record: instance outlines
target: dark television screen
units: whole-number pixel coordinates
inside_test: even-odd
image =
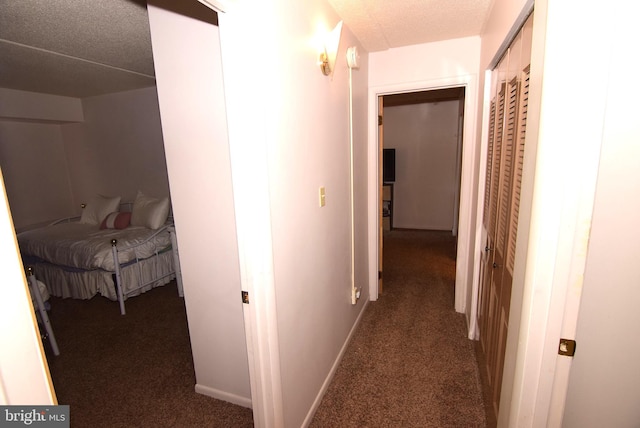
[[[395,149],[383,149],[383,182],[395,182]]]

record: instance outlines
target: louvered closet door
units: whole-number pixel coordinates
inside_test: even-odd
[[[492,191],[492,175],[494,172],[493,167],[499,160],[499,156],[496,160],[497,155],[495,150],[496,128],[497,101],[493,98],[490,105],[490,119],[488,141],[486,166],[485,175],[485,188],[483,218],[483,225],[488,232],[482,261],[481,272],[481,291],[479,301],[479,314],[480,342],[485,355],[488,351],[488,343],[490,339],[488,333],[488,326],[492,321],[490,318],[490,285],[492,270],[493,257],[492,252],[494,247],[493,232],[491,226],[491,219],[495,214],[490,211],[494,201],[491,197]]]
[[[507,94],[508,104],[506,115],[503,162],[501,168],[500,198],[498,216],[498,229],[496,233],[496,242],[494,262],[494,279],[498,303],[495,328],[496,340],[495,354],[492,359],[490,368],[494,373],[493,397],[495,411],[497,412],[500,395],[508,326],[512,282],[513,274],[506,266],[507,254],[510,247],[509,238],[509,232],[514,213],[512,203],[516,155],[515,156],[517,132],[519,103],[519,80],[515,78],[509,82]]]
[[[486,166],[483,222],[487,235],[486,245],[483,257],[479,314],[480,338],[494,411],[497,416],[500,398],[512,289],[523,165],[529,83],[529,49],[521,48],[528,41],[522,41],[522,33],[516,39],[494,71],[495,80],[492,85],[493,96],[491,102],[489,132],[487,144],[487,162]],[[531,28],[531,17],[524,28]]]
[[[495,273],[493,266],[495,262],[495,248],[497,225],[497,218],[500,187],[499,188],[503,147],[505,98],[505,86],[502,85],[497,98],[492,103],[495,107],[493,117],[493,122],[491,126],[492,134],[489,144],[491,155],[487,157],[487,174],[486,178],[488,182],[485,188],[485,207],[484,220],[487,231],[487,239],[484,270],[482,302],[484,306],[483,312],[485,315],[481,327],[481,341],[488,365],[495,361],[496,320],[498,313],[498,295],[493,278]],[[489,382],[493,385],[493,370],[489,370]]]

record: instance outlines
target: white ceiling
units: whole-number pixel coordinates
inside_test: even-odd
[[[153,86],[155,81],[148,20],[145,0],[0,0],[0,87],[83,98],[89,96]],[[360,41],[365,49],[370,52],[408,45],[476,35],[480,34],[492,0],[327,0]]]

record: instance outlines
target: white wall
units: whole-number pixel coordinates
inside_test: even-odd
[[[478,71],[480,43],[477,37],[463,38],[391,49],[370,54],[369,71],[369,87],[398,87],[398,92],[406,92],[409,85],[413,83],[420,87],[426,82],[457,76],[476,75]],[[385,90],[394,92],[392,88]]]
[[[4,88],[0,88],[0,119],[26,119],[40,121],[69,122],[79,122],[83,121],[83,113],[80,99],[76,98],[16,90]]]
[[[62,127],[69,172],[69,176],[75,205],[79,206],[97,193],[105,195],[121,196],[123,201],[134,201],[138,189],[151,196],[160,197],[169,195],[169,189],[156,87],[140,89],[82,99],[85,121],[80,124],[67,124]]]
[[[319,51],[316,43],[322,27],[327,32],[338,22],[338,17],[324,0],[301,2],[290,0],[276,2],[250,1],[234,4],[227,13],[220,15],[220,23],[239,243],[244,286],[256,297],[247,319],[259,318],[254,325],[263,330],[250,351],[263,356],[263,367],[257,367],[252,375],[258,383],[264,380],[262,394],[268,395],[264,407],[254,401],[254,414],[261,411],[276,426],[300,426],[312,416],[367,299],[366,218],[366,134],[367,54],[360,48],[362,67],[353,72],[354,98],[356,256],[355,263],[356,284],[364,287],[364,295],[355,306],[351,306],[351,287],[349,181],[349,97],[348,74],[345,58],[346,48],[358,44],[348,28],[344,27],[334,77],[323,76],[317,64]],[[326,190],[326,207],[320,207],[317,196],[322,185]],[[248,56],[237,52],[252,52]]]
[[[393,227],[398,228],[453,231],[456,185],[459,113],[460,102],[456,100],[388,107],[384,109],[384,147],[396,149],[396,180],[394,184],[393,217]]]
[[[66,168],[67,163],[61,124],[84,121],[81,99],[0,88],[0,164],[3,168],[7,193],[12,210],[14,225],[19,230],[44,223],[54,219],[70,215],[73,211],[73,199]]]
[[[640,420],[640,408],[637,401],[640,396],[640,373],[637,362],[640,351],[640,336],[637,332],[640,320],[637,304],[640,300],[640,273],[637,264],[640,259],[640,229],[636,226],[640,213],[640,200],[634,196],[640,194],[640,174],[638,169],[640,130],[635,103],[640,93],[637,85],[629,85],[627,78],[628,70],[637,66],[637,59],[629,54],[632,45],[640,36],[638,26],[629,21],[638,13],[638,6],[621,21],[617,13],[614,20],[608,12],[602,21],[608,26],[611,37],[605,41],[611,56],[606,60],[611,69],[607,83],[608,92],[602,138],[602,144],[591,233],[576,335],[577,347],[571,368],[563,426],[568,428],[605,426],[616,427],[636,427]]]
[[[602,236],[618,233],[637,213],[637,206],[619,195],[618,185],[637,187],[637,172],[624,161],[638,155],[629,142],[637,140],[638,130],[630,108],[616,106],[618,100],[633,100],[635,95],[624,82],[624,75],[637,59],[628,55],[637,39],[637,27],[631,22],[637,11],[626,10],[622,20],[619,12],[622,3],[609,3],[599,8],[576,8],[572,3],[540,0],[535,3],[525,163],[520,213],[527,213],[519,224],[514,283],[522,283],[521,295],[512,294],[511,314],[498,426],[599,426],[598,418],[603,417],[602,423],[613,426],[631,426],[637,422],[637,405],[626,398],[637,395],[637,377],[628,384],[615,383],[614,378],[628,382],[630,372],[624,355],[604,354],[599,351],[612,345],[612,334],[635,338],[637,318],[616,318],[618,313],[626,314],[636,310],[631,303],[635,292],[625,285],[638,279],[630,264],[601,253],[601,245],[616,247],[619,242],[632,254],[638,253],[631,240],[616,241],[616,236]],[[579,338],[575,362],[581,371],[570,376],[577,383],[568,386],[572,358],[558,356],[558,343],[560,338]],[[511,19],[502,19],[504,31],[518,19],[516,10]],[[616,150],[622,159],[613,166],[609,157]],[[509,1],[494,4],[494,10],[509,9]],[[638,351],[638,342],[633,340],[629,344],[630,353]],[[567,400],[567,418],[563,424],[565,396]],[[576,330],[578,309],[582,329]],[[597,400],[588,391],[598,391]],[[584,289],[583,308],[579,298]],[[609,300],[611,296],[623,296],[618,300]],[[521,239],[521,225],[525,238]]]
[[[2,110],[12,118],[0,120],[0,163],[3,167],[7,192],[17,231],[44,224],[58,218],[81,214],[80,205],[97,193],[122,196],[123,201],[133,201],[138,189],[152,196],[163,196],[169,193],[162,133],[156,91],[154,87],[83,99],[79,99],[3,89],[0,94],[3,98]]]
[[[377,95],[447,87],[465,86],[465,118],[464,122],[458,246],[456,273],[456,290],[455,307],[457,311],[465,313],[470,323],[470,296],[473,280],[473,258],[475,247],[475,217],[477,184],[479,136],[476,125],[478,98],[480,47],[480,37],[464,38],[392,49],[371,54],[369,65],[369,144],[369,164],[377,165]],[[370,171],[368,192],[369,200],[369,281],[372,285],[377,279],[377,199],[377,175],[375,171]],[[377,299],[377,284],[372,286],[371,295]]]
[[[196,379],[195,391],[248,407],[252,405],[242,309],[239,267],[226,120],[220,58],[219,32],[217,27],[206,21],[213,13],[196,2],[177,4],[153,0],[148,7],[159,101],[161,108],[163,133],[180,256],[186,306]],[[172,11],[177,7],[183,15]]]
[[[60,125],[52,124],[11,121],[0,121],[0,165],[3,171],[7,193],[16,229],[20,231],[32,225],[36,225],[67,216],[74,212],[73,196],[70,188],[64,142]]]
[[[352,34],[344,27],[333,79],[323,76],[314,60],[316,52],[310,49],[302,51],[285,63],[280,77],[286,100],[271,118],[283,117],[269,141],[268,165],[273,241],[275,282],[285,418],[285,426],[299,426],[319,398],[324,386],[368,297],[366,277],[361,274],[366,271],[365,233],[366,219],[365,203],[366,149],[364,113],[366,109],[367,57]],[[355,45],[362,51],[361,69],[353,71],[355,121],[354,144],[356,168],[355,195],[359,195],[355,202],[356,240],[355,266],[351,266],[349,168],[349,93],[346,48]],[[322,1],[314,1],[301,10],[280,10],[279,25],[287,29],[278,42],[285,51],[291,51],[312,36],[315,28],[293,23],[300,19],[300,14],[324,20],[331,25],[339,19]],[[366,289],[357,306],[351,306],[351,268],[356,270],[356,284]],[[326,207],[320,208],[318,202],[319,186],[326,188]],[[305,106],[308,99],[323,100]]]

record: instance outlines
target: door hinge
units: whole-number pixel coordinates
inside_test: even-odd
[[[576,341],[574,340],[567,339],[561,338],[559,344],[558,354],[560,355],[569,356],[573,357],[575,355],[576,345]]]
[[[383,119],[382,115],[378,115],[378,126],[381,126],[383,123]]]
[[[378,279],[382,279],[382,271],[379,271],[378,274]]]
[[[247,291],[242,291],[242,302],[245,304],[249,304],[249,292]]]

